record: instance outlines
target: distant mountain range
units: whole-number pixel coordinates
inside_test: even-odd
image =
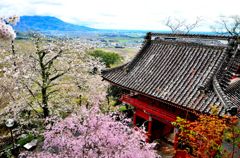
[[[53,36],[62,36],[75,37],[84,36],[88,37],[93,36],[98,36],[99,34],[103,37],[108,37],[112,38],[117,37],[125,37],[133,38],[137,36],[138,37],[144,37],[146,33],[151,31],[155,32],[170,33],[170,31],[158,30],[126,30],[122,30],[100,29],[96,29],[84,26],[77,25],[65,22],[55,17],[49,16],[21,16],[20,18],[20,22],[18,22],[16,26],[13,26],[15,31],[17,32],[17,36],[18,38],[27,37],[29,32],[35,32],[35,31],[46,35]],[[209,32],[193,32],[191,33],[200,34],[213,34],[215,33]]]
[[[33,31],[44,32],[59,31],[63,32],[70,31],[72,32],[77,31],[77,32],[96,31],[96,29],[90,28],[89,27],[76,25],[65,22],[55,17],[47,16],[21,16],[20,19],[20,23],[19,21],[15,27],[14,25],[14,29],[18,32],[26,32]]]

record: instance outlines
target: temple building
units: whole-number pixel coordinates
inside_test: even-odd
[[[219,115],[235,115],[239,116],[240,110],[240,38],[231,36],[219,36],[197,35],[148,33],[141,49],[135,57],[129,62],[121,66],[110,69],[104,70],[102,74],[103,79],[115,85],[127,90],[128,94],[123,94],[120,100],[124,103],[134,106],[134,111],[133,122],[135,126],[145,122],[147,129],[149,139],[153,140],[167,135],[174,131],[171,122],[175,121],[177,116],[193,120],[197,118],[197,114],[206,114],[210,113],[212,105],[217,106]]]

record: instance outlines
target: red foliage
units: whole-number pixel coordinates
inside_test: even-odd
[[[193,122],[188,121],[179,117],[177,118],[176,122],[173,123],[173,125],[180,129],[177,135],[178,137],[177,142],[178,140],[178,147],[186,150],[192,155],[198,157],[206,158],[209,157],[214,157],[219,149],[220,149],[223,138],[223,134],[225,130],[229,129],[237,120],[235,117],[219,117],[215,115],[200,115],[198,119],[199,120],[197,120]]]

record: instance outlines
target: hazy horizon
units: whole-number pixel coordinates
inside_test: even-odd
[[[0,7],[0,16],[4,16],[17,15],[21,16],[26,15],[30,16],[34,15],[45,16],[51,16],[56,17],[66,22],[83,26],[99,29],[132,30],[169,30],[164,24],[165,19],[170,16],[185,20],[189,23],[194,22],[198,16],[203,19],[200,26],[193,31],[200,32],[207,32],[211,31],[210,26],[213,25],[219,16],[239,15],[238,7],[240,4],[239,0],[232,0],[230,5],[223,1],[214,0],[210,1],[204,0],[195,2],[188,0],[179,1],[175,0],[161,1],[163,0],[148,0],[147,2],[143,0],[133,0],[129,1],[125,0],[119,1],[104,0],[102,1],[92,0],[84,1],[70,0],[66,1],[62,0],[52,0],[51,2],[47,0],[16,0],[12,1],[6,0],[1,0]]]

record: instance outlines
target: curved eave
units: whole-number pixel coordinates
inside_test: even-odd
[[[208,114],[203,112],[202,112],[192,109],[186,107],[180,106],[177,104],[173,103],[169,101],[164,100],[150,95],[136,90],[132,89],[128,87],[123,86],[113,82],[110,80],[109,80],[103,76],[102,75],[103,79],[104,80],[105,80],[112,84],[127,90],[136,92],[142,95],[153,99],[164,103],[168,105],[174,106],[175,107],[189,112],[196,115],[199,115],[199,113],[204,114]]]

